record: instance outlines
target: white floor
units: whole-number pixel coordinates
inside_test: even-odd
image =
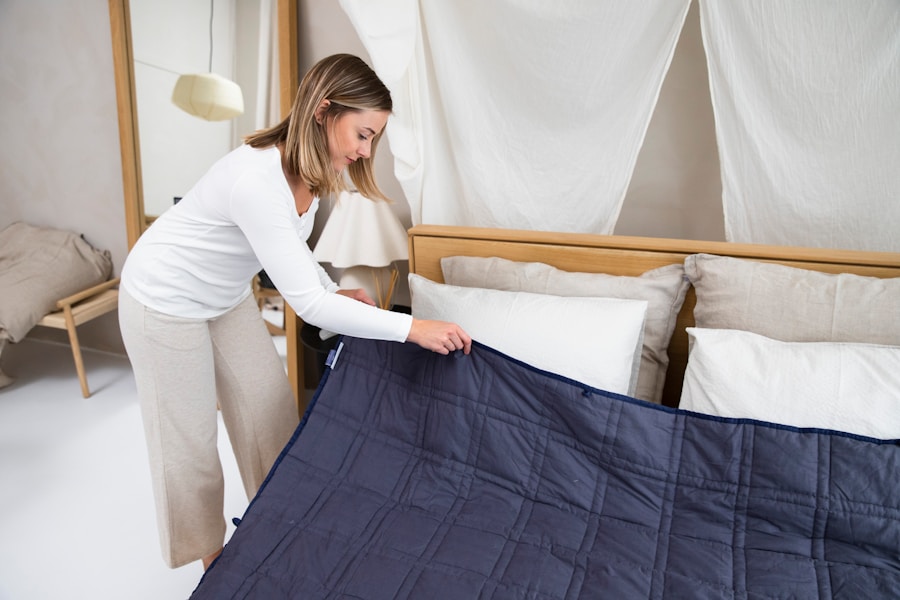
[[[69,346],[27,339],[4,350],[3,370],[17,379],[13,385],[0,390],[0,600],[86,599],[187,599],[199,581],[203,571],[199,562],[171,571],[160,556],[143,432],[130,365],[124,356],[88,351],[83,353],[92,397],[83,399]],[[227,436],[220,426],[219,448],[226,479],[225,515],[232,533],[231,519],[242,515],[247,505]],[[272,337],[283,356],[284,337]]]

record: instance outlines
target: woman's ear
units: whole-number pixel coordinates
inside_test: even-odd
[[[315,118],[317,123],[321,125],[324,121],[326,111],[330,105],[330,101],[327,99],[323,99],[315,111]]]

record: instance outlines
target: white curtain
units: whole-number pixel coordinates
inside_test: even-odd
[[[900,251],[900,4],[895,0],[740,0],[701,0],[701,18],[708,61],[722,172],[726,234],[728,241],[889,251]]]
[[[277,22],[278,15],[275,5],[275,0],[261,0],[259,5],[258,70],[259,77],[256,91],[256,111],[254,121],[254,130],[267,128],[276,124],[281,121],[280,104]]]
[[[613,232],[637,156],[691,0],[648,0],[640,2],[588,0],[556,2],[538,0],[340,0],[379,73],[392,92],[395,108],[387,132],[395,159],[395,173],[410,204],[413,224],[426,223],[601,233]]]
[[[236,31],[235,55],[236,59],[235,76],[242,89],[245,112],[233,121],[232,148],[239,146],[247,134],[272,126],[280,121],[277,22],[276,0],[233,0]]]

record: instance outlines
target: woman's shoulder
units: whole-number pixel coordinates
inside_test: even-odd
[[[230,152],[223,158],[226,160],[239,161],[269,165],[274,163],[280,167],[280,152],[276,146],[272,146],[256,148],[247,144],[242,144]]]
[[[244,144],[232,150],[216,162],[212,171],[218,171],[218,176],[236,179],[248,176],[268,179],[281,173],[280,153],[276,147],[256,148]]]
[[[285,203],[292,205],[293,199],[290,189],[284,177],[279,150],[274,147],[258,149],[245,145],[236,149],[229,154],[231,161],[220,165],[223,171],[222,177],[230,182],[232,198],[247,199],[257,205],[268,200],[280,204]]]

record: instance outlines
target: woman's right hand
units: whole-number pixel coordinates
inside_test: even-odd
[[[417,344],[426,349],[445,355],[453,351],[462,349],[465,354],[469,354],[471,349],[471,337],[460,327],[454,323],[430,320],[423,320],[414,318],[407,340]]]

